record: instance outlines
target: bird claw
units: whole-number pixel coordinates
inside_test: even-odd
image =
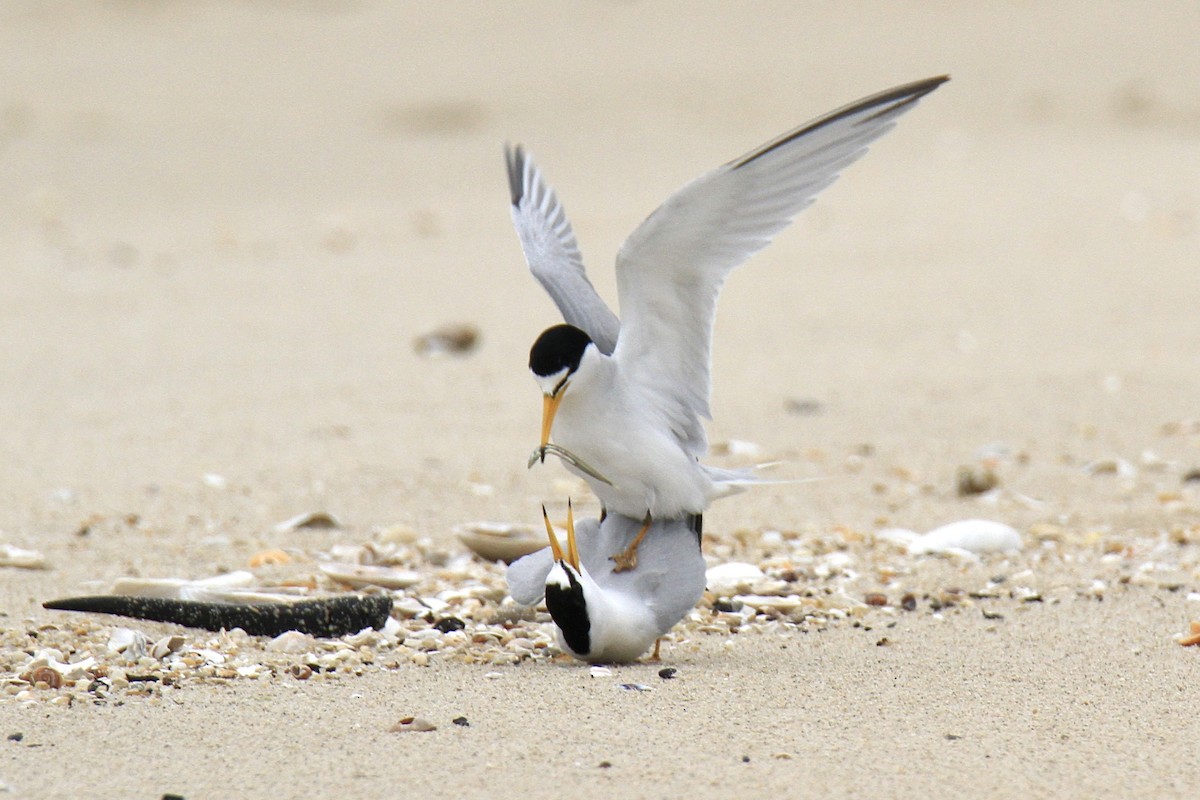
[[[636,550],[631,551],[627,550],[616,554],[609,558],[615,565],[612,571],[615,573],[619,573],[635,569],[637,565],[637,555]]]

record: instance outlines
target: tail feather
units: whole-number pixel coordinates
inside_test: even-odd
[[[796,478],[765,478],[756,474],[756,470],[772,467],[782,462],[768,462],[745,468],[728,469],[704,464],[705,470],[717,488],[716,500],[739,493],[753,486],[762,485],[797,484],[828,479],[826,477]]]

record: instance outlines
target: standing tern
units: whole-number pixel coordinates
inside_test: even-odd
[[[569,505],[565,549],[542,509],[550,546],[513,562],[506,572],[510,595],[520,604],[533,606],[544,600],[557,628],[560,648],[579,659],[593,663],[618,663],[636,660],[653,646],[656,659],[659,639],[693,608],[704,592],[706,565],[701,553],[699,533],[684,520],[655,520],[652,534],[641,547],[640,563],[636,571],[619,573],[608,556],[614,549],[627,547],[640,530],[642,522],[611,513],[602,520],[585,519],[576,526]]]
[[[618,320],[588,280],[571,225],[555,195],[521,146],[506,148],[513,220],[530,270],[556,303],[566,323],[544,330],[530,350],[529,366],[544,396],[540,446],[531,462],[567,450],[566,468],[587,480],[606,512],[643,520],[642,529],[625,550],[612,556],[620,571],[637,564],[637,550],[653,520],[699,516],[713,500],[759,481],[750,470],[727,470],[699,463],[708,448],[703,422],[709,415],[711,342],[717,295],[730,272],[760,250],[848,166],[866,153],[868,145],[892,129],[898,118],[948,79],[939,76],[892,88],[849,104],[774,139],[681,187],[635,229],[617,253],[615,277],[623,320]],[[548,449],[552,430],[557,450]]]

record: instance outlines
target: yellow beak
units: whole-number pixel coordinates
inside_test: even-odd
[[[565,556],[561,545],[557,537],[544,505],[542,506],[543,518],[553,559],[557,561],[565,561],[573,567],[577,572],[581,571],[580,558],[577,545],[573,516],[573,508],[570,501],[568,501],[567,534],[567,550]]]
[[[577,572],[581,570],[580,558],[577,545],[573,515],[573,508],[570,499],[568,501],[567,534],[568,538],[567,547],[567,554],[568,562],[575,568]]]
[[[546,530],[553,559],[557,562],[563,560],[563,552],[554,530],[553,526],[549,519],[544,503],[542,507],[544,524]]]
[[[553,395],[544,395],[543,400],[543,413],[540,446],[544,447],[550,441],[551,428],[559,406],[567,388],[565,384]]]

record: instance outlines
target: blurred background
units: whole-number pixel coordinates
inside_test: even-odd
[[[200,541],[260,547],[274,522],[304,510],[329,509],[360,530],[397,520],[441,536],[455,523],[478,518],[536,521],[537,502],[561,503],[580,487],[555,466],[526,472],[541,406],[524,364],[529,343],[558,316],[527,273],[510,221],[501,146],[519,140],[531,150],[570,213],[595,284],[615,304],[612,258],[624,237],[677,186],[793,126],[873,91],[936,74],[953,76],[730,283],[721,302],[715,342],[713,442],[750,441],[742,460],[785,458],[793,474],[837,477],[799,490],[763,491],[713,508],[717,526],[925,524],[944,518],[956,469],[988,452],[1013,461],[1010,485],[1049,504],[1013,512],[1028,519],[1065,514],[1154,525],[1153,508],[1132,508],[1117,492],[1076,485],[1079,463],[1102,455],[1196,460],[1196,437],[1163,430],[1198,414],[1200,261],[1200,7],[1195,3],[574,3],[200,2],[11,0],[0,11],[0,520],[10,538],[65,551],[88,518],[110,526],[112,537],[89,543],[118,572],[153,560],[210,559]],[[413,340],[446,323],[475,326],[479,345],[464,355],[426,358]],[[130,555],[130,540],[154,545]]]

